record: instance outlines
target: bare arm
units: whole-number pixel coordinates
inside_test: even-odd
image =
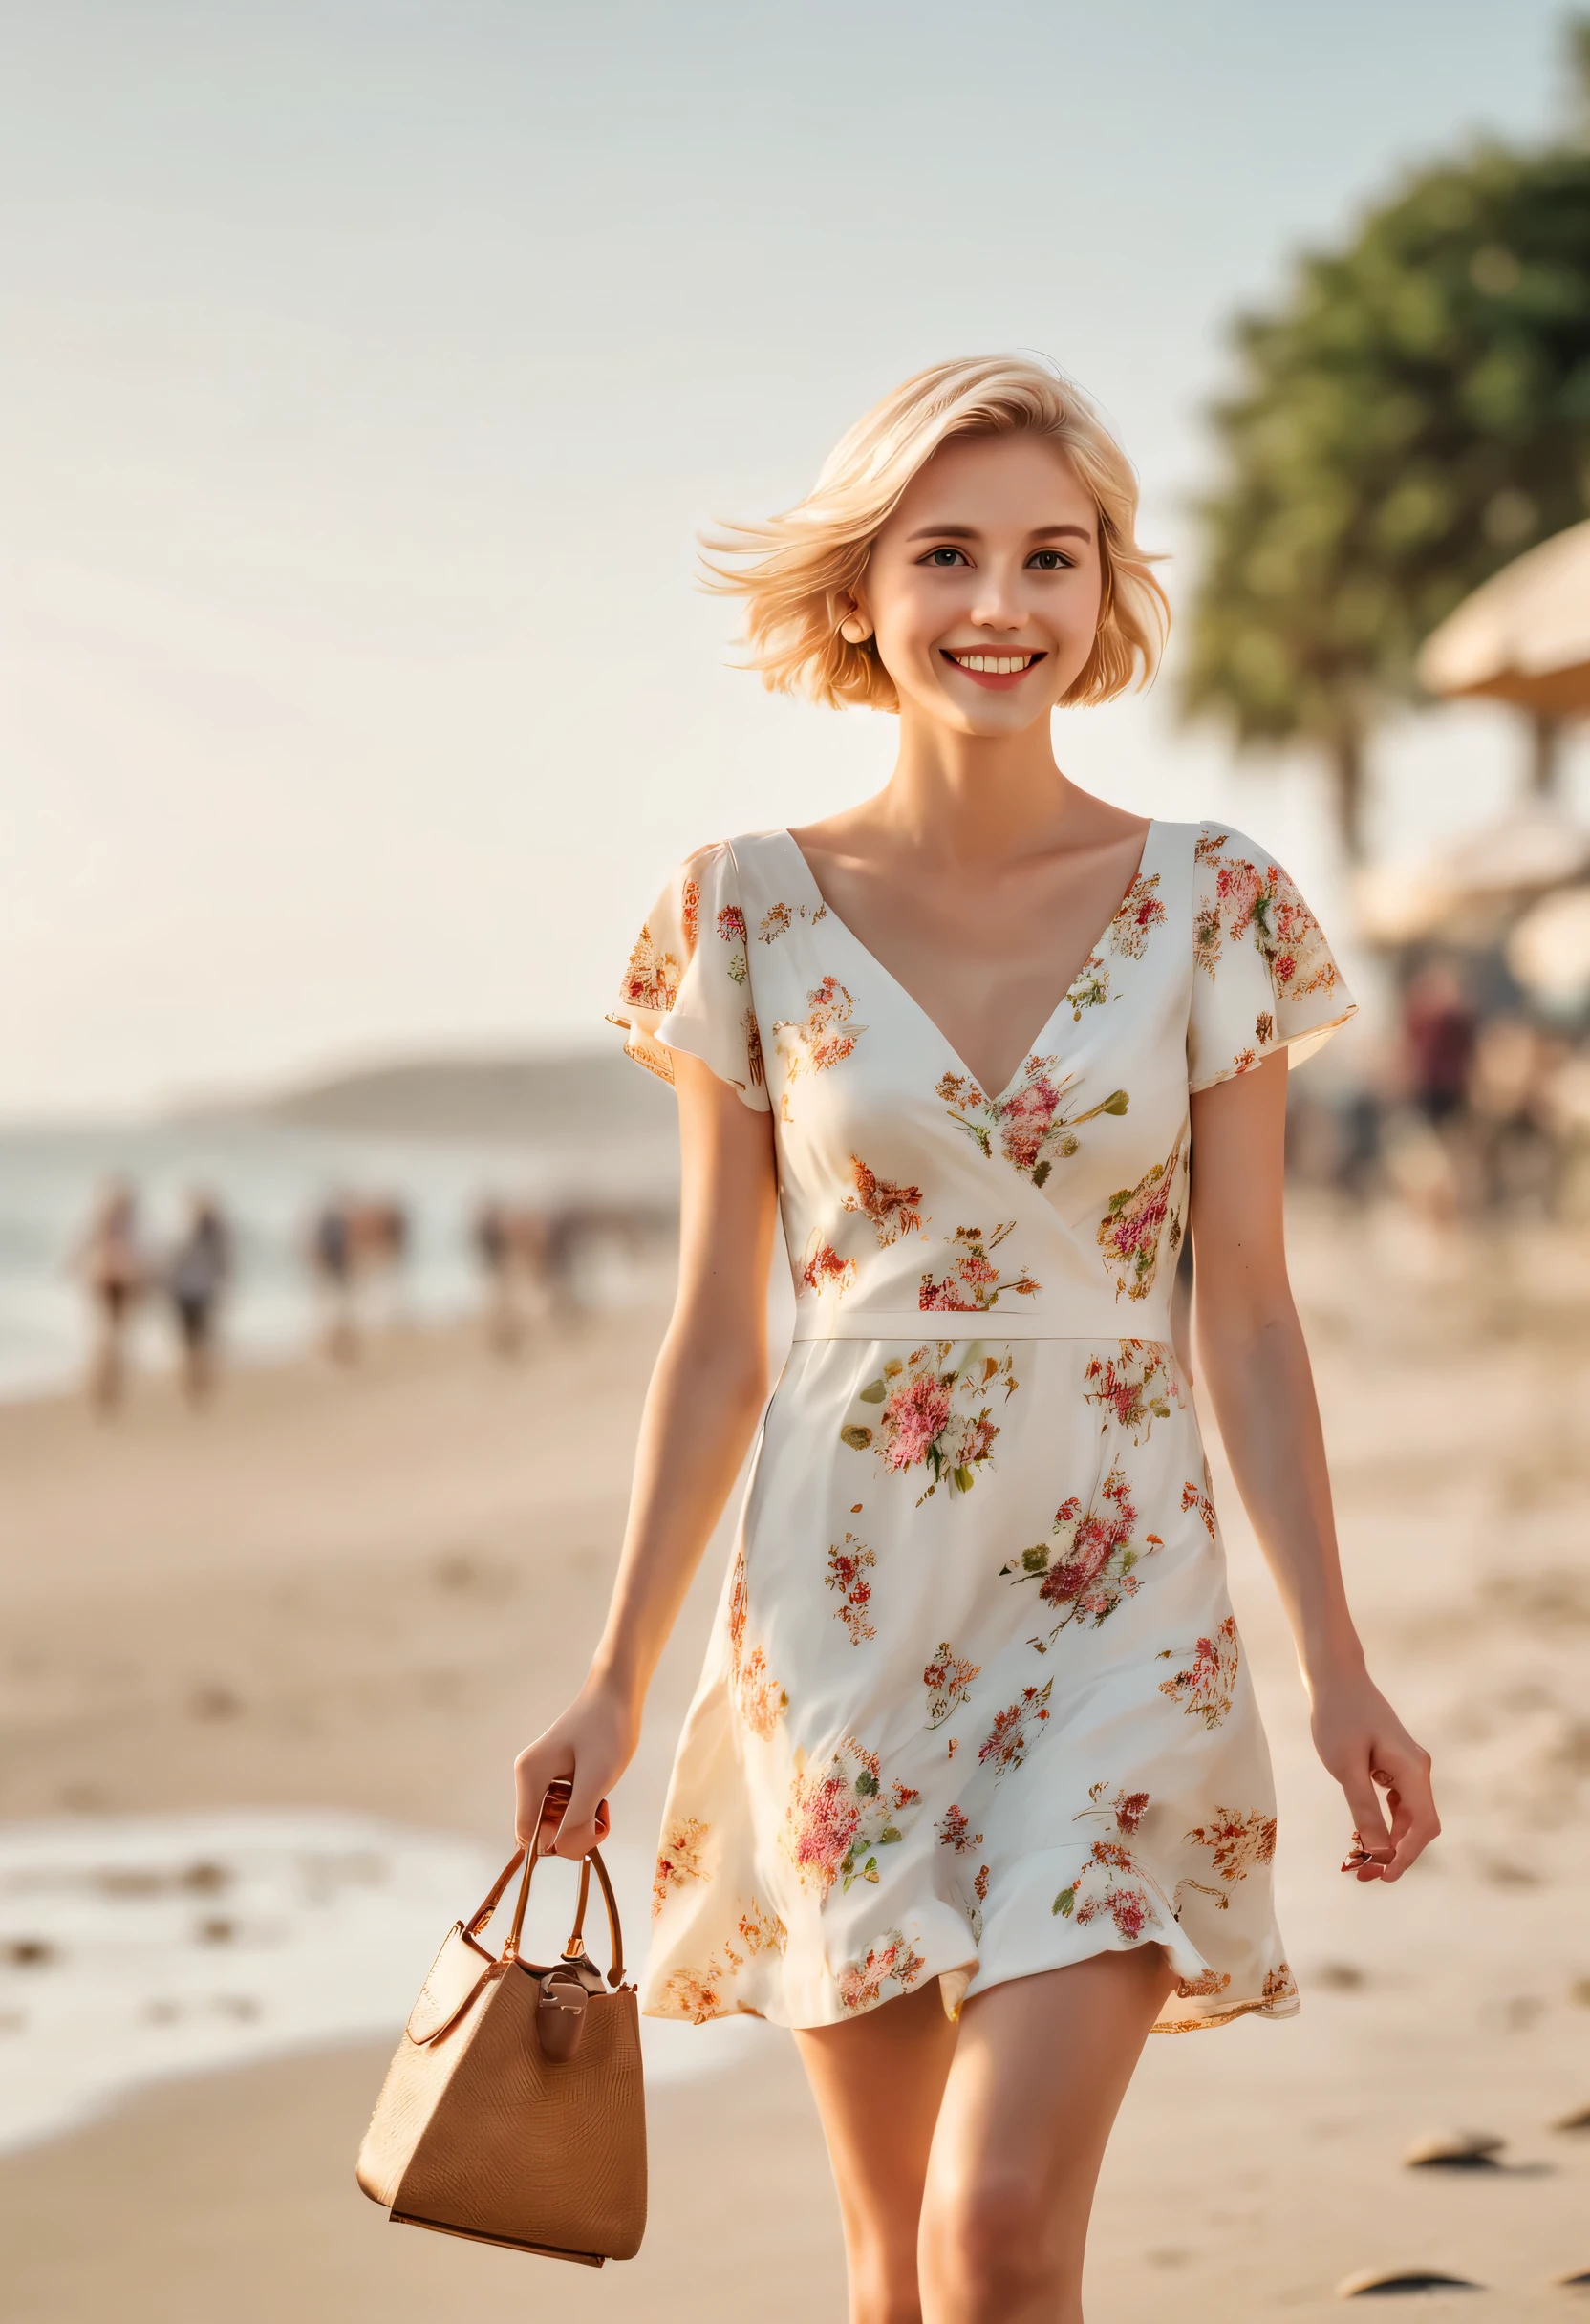
[[[1194,1164],[1191,1213],[1196,1270],[1195,1319],[1202,1371],[1239,1492],[1283,1599],[1311,1701],[1313,1735],[1321,1760],[1342,1786],[1367,1861],[1348,1860],[1360,1878],[1396,1880],[1440,1829],[1430,1791],[1429,1761],[1370,1680],[1347,1603],[1340,1567],[1322,1438],[1310,1366],[1287,1279],[1283,1230],[1283,1164],[1287,1061],[1281,1056],[1192,1098]],[[1375,1789],[1387,1791],[1389,1832]]]
[[[765,1292],[777,1204],[771,1117],[749,1109],[709,1067],[689,1055],[675,1056],[682,1172],[679,1274],[676,1305],[649,1387],[639,1435],[628,1524],[606,1625],[585,1684],[572,1704],[516,1759],[516,1822],[522,1844],[535,1832],[542,1797],[552,1779],[571,1778],[572,1792],[559,1830],[555,1852],[578,1858],[595,1840],[595,1809],[634,1754],[647,1687],[739,1469],[766,1397]]]

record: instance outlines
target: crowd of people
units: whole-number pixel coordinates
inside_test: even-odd
[[[137,1190],[119,1179],[103,1188],[70,1262],[89,1303],[91,1346],[87,1384],[90,1402],[103,1415],[118,1410],[127,1392],[137,1320],[157,1309],[169,1327],[182,1392],[196,1409],[207,1403],[219,1381],[225,1306],[237,1276],[238,1237],[218,1197],[205,1191],[191,1194],[181,1232],[165,1244],[145,1232]],[[585,1303],[589,1265],[597,1247],[637,1261],[671,1230],[671,1215],[653,1205],[569,1201],[542,1206],[488,1194],[480,1201],[466,1225],[466,1237],[483,1283],[482,1314],[487,1345],[505,1358],[517,1354],[539,1323],[569,1321]],[[404,1201],[392,1195],[336,1191],[316,1207],[303,1233],[300,1255],[316,1297],[319,1350],[334,1365],[356,1363],[371,1334],[401,1315],[405,1269],[414,1250],[413,1219]]]

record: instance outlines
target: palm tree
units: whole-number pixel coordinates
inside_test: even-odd
[[[1376,721],[1393,702],[1419,699],[1412,662],[1421,640],[1477,584],[1525,548],[1582,518],[1590,507],[1590,16],[1567,26],[1580,116],[1575,133],[1535,152],[1486,143],[1459,161],[1425,168],[1367,215],[1344,249],[1302,256],[1278,308],[1235,322],[1236,386],[1212,412],[1224,474],[1196,510],[1205,545],[1181,693],[1187,715],[1221,720],[1240,744],[1312,744],[1327,759],[1345,851],[1363,853],[1365,750]]]

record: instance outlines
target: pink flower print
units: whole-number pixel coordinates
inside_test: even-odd
[[[1040,1188],[1045,1183],[1057,1159],[1067,1158],[1080,1151],[1076,1129],[1103,1114],[1121,1116],[1128,1109],[1128,1093],[1117,1088],[1092,1108],[1067,1117],[1061,1108],[1075,1085],[1071,1078],[1056,1083],[1049,1070],[1057,1065],[1056,1057],[1033,1055],[1026,1062],[1021,1086],[998,1099],[990,1099],[967,1077],[948,1072],[936,1087],[951,1114],[972,1137],[985,1157],[991,1157],[996,1133],[1004,1158]]]
[[[744,985],[748,979],[748,963],[746,954],[746,925],[742,912],[738,905],[728,905],[720,909],[715,920],[718,936],[732,948],[727,969],[730,978],[737,985]]]
[[[1000,1145],[1006,1157],[1017,1170],[1031,1175],[1041,1162],[1044,1139],[1049,1135],[1061,1102],[1061,1091],[1042,1069],[1049,1060],[1030,1059],[1026,1083],[999,1109]]]
[[[1161,875],[1154,873],[1146,878],[1141,874],[1136,876],[1111,921],[1108,937],[1112,950],[1134,960],[1143,955],[1150,931],[1167,918],[1166,906],[1157,894]]]
[[[1018,1387],[1009,1351],[999,1358],[956,1342],[943,1342],[917,1347],[907,1360],[889,1359],[881,1375],[857,1391],[860,1404],[882,1406],[877,1429],[857,1420],[840,1428],[841,1442],[858,1451],[874,1448],[887,1473],[899,1474],[926,1468],[930,1478],[918,1500],[927,1499],[946,1478],[954,1492],[970,1491],[977,1468],[989,1459],[999,1430],[985,1402],[973,1406],[1002,1381],[1007,1398]],[[960,1360],[951,1366],[945,1362],[958,1353]]]
[[[830,1546],[827,1561],[827,1586],[840,1593],[841,1602],[834,1611],[855,1645],[877,1636],[868,1614],[872,1593],[867,1575],[876,1564],[875,1554],[848,1531],[843,1545]]]
[[[807,993],[808,1015],[802,1021],[777,1021],[772,1031],[790,1036],[777,1044],[791,1083],[806,1072],[814,1074],[829,1068],[850,1056],[865,1026],[851,1024],[854,997],[830,974]]]
[[[1095,1405],[1140,1444],[1150,1434],[1153,1419],[1170,1417],[1171,1403],[1182,1401],[1171,1351],[1164,1343],[1122,1340],[1118,1358],[1090,1358],[1085,1372],[1085,1400]]]
[[[1149,1532],[1140,1545],[1134,1539],[1138,1517],[1124,1470],[1113,1468],[1100,1489],[1097,1502],[1084,1509],[1079,1496],[1070,1496],[1057,1511],[1052,1530],[1063,1541],[1058,1553],[1041,1541],[999,1569],[1016,1583],[1038,1580],[1042,1603],[1064,1611],[1050,1636],[1050,1644],[1070,1622],[1089,1621],[1095,1629],[1128,1598],[1135,1596],[1142,1583],[1137,1569],[1143,1559],[1164,1546],[1161,1537]]]
[[[1294,992],[1300,996],[1335,988],[1340,977],[1318,922],[1282,867],[1270,862],[1262,871],[1253,861],[1222,853],[1230,835],[1206,833],[1197,844],[1196,858],[1214,872],[1214,896],[1200,907],[1194,918],[1194,958],[1213,978],[1223,950],[1223,940],[1251,940],[1265,962],[1278,995]]]
[[[1152,1166],[1136,1186],[1112,1194],[1107,1216],[1099,1224],[1096,1239],[1107,1259],[1122,1269],[1116,1280],[1116,1299],[1124,1294],[1134,1301],[1147,1297],[1155,1280],[1163,1237],[1173,1253],[1179,1246],[1182,1230],[1180,1211],[1171,1211],[1171,1198],[1177,1182],[1182,1142],[1179,1136],[1167,1160]]]
[[[925,1271],[920,1280],[918,1304],[923,1311],[987,1312],[996,1307],[1002,1293],[1032,1296],[1042,1288],[1024,1269],[1012,1280],[1001,1281],[1001,1270],[994,1265],[990,1254],[1015,1230],[1015,1220],[1000,1224],[985,1237],[980,1227],[959,1227],[950,1241],[960,1254],[941,1278]]]
[[[954,1408],[947,1385],[934,1375],[909,1380],[887,1404],[883,1418],[891,1439],[884,1456],[887,1468],[898,1472],[926,1460],[936,1439],[946,1429]]]
[[[840,1971],[837,1979],[841,2005],[850,2014],[876,2005],[881,2000],[883,1985],[892,1982],[903,1992],[917,1983],[926,1962],[907,1942],[899,1929],[893,1929],[875,1947],[870,1948],[863,1962],[847,1964]]]
[[[943,1642],[923,1670],[923,1682],[928,1697],[927,1726],[931,1729],[940,1726],[959,1705],[968,1699],[971,1684],[979,1674],[979,1666],[956,1654],[949,1642]]]
[[[1217,1727],[1231,1711],[1239,1659],[1239,1651],[1235,1618],[1228,1615],[1211,1635],[1198,1638],[1192,1648],[1187,1651],[1184,1668],[1160,1684],[1159,1692],[1179,1703],[1188,1716],[1201,1717],[1209,1731]],[[1174,1659],[1173,1649],[1165,1649],[1158,1659]]]
[[[1147,1792],[1117,1790],[1113,1799],[1105,1803],[1106,1781],[1090,1787],[1089,1807],[1079,1814],[1077,1820],[1106,1821],[1124,1837],[1094,1840],[1076,1881],[1055,1897],[1051,1910],[1081,1925],[1107,1916],[1128,1943],[1136,1943],[1148,1929],[1162,1925],[1154,1900],[1165,1907],[1164,1918],[1174,1919],[1174,1908],[1126,1842],[1136,1833],[1150,1803]]]
[[[1023,1764],[1035,1736],[1029,1731],[1049,1719],[1048,1700],[1053,1685],[1052,1677],[1041,1688],[1028,1685],[1016,1699],[998,1713],[978,1754],[979,1763],[994,1762],[996,1781]]]
[[[803,1887],[825,1899],[837,1880],[846,1892],[857,1879],[875,1883],[880,1879],[876,1851],[903,1840],[919,1801],[919,1790],[901,1781],[885,1782],[878,1756],[850,1736],[822,1769],[809,1773],[798,1754],[786,1808],[783,1842]]]

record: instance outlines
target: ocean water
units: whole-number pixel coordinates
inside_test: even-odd
[[[148,2082],[354,2039],[396,2039],[450,1925],[473,1912],[502,1867],[499,1858],[468,1841],[337,1810],[222,1810],[158,1815],[53,1818],[0,1825],[0,2154],[72,2130]],[[715,2070],[770,2035],[766,2028],[741,2017],[705,2026],[642,2019],[644,2069],[649,2083]],[[532,1891],[527,1955],[547,1960],[562,1950],[576,1887],[575,1868],[560,1864],[541,1867]],[[606,1845],[634,1977],[645,1948],[652,1861],[638,1846]],[[605,1919],[598,1904],[587,1924],[592,1957],[608,1967]]]
[[[667,1193],[669,1154],[638,1149],[633,1138],[582,1139],[576,1147],[338,1132],[246,1119],[0,1132],[0,1396],[14,1397],[64,1385],[81,1373],[90,1320],[70,1259],[101,1187],[111,1177],[126,1178],[138,1189],[142,1231],[156,1252],[180,1230],[189,1191],[202,1187],[219,1196],[235,1235],[236,1279],[226,1316],[226,1347],[245,1361],[288,1355],[310,1344],[320,1313],[303,1255],[305,1230],[318,1204],[336,1189],[401,1196],[412,1222],[411,1253],[399,1279],[380,1297],[415,1322],[456,1318],[479,1303],[482,1286],[466,1232],[473,1208],[485,1193],[525,1200],[656,1198]],[[159,1302],[150,1301],[135,1324],[135,1357],[141,1366],[161,1366],[171,1362],[170,1328]],[[595,1304],[623,1292],[596,1264],[587,1292]]]

